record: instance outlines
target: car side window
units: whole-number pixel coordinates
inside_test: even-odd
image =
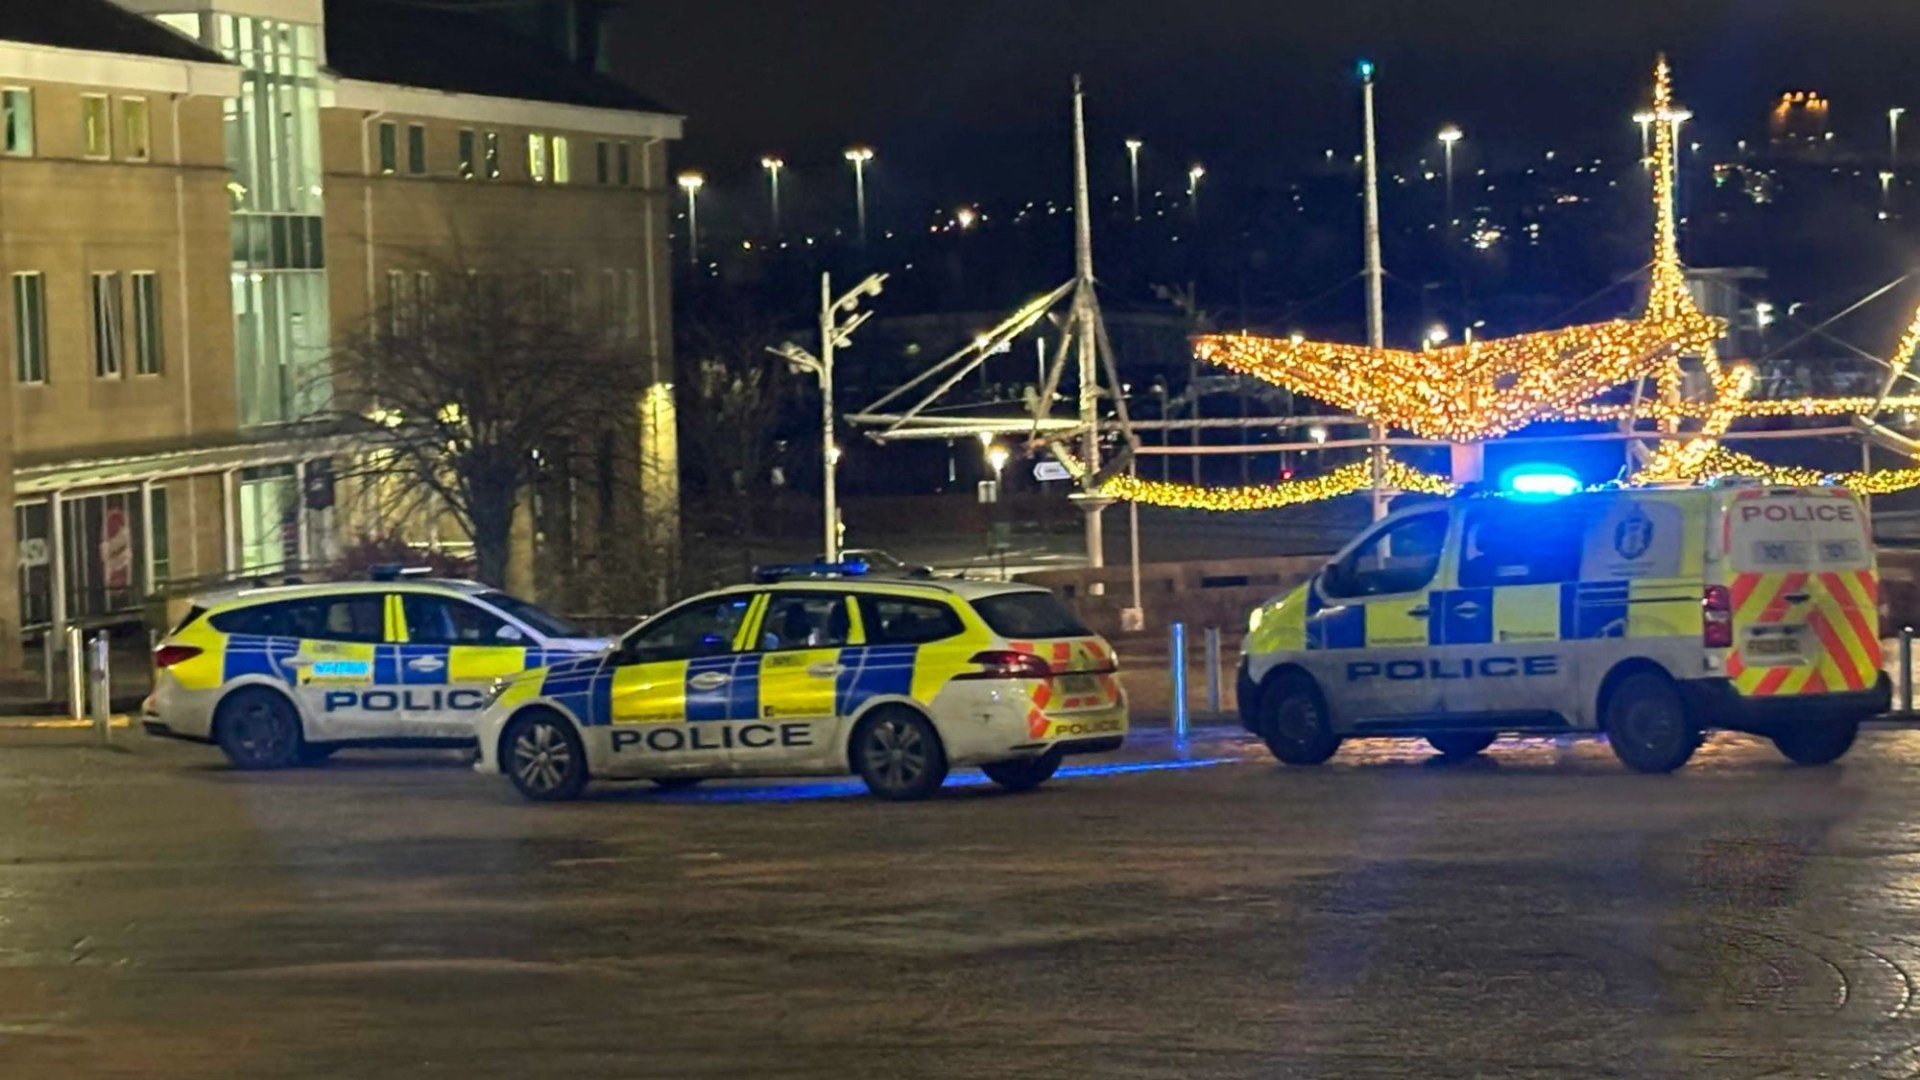
[[[838,647],[847,645],[851,632],[847,598],[843,595],[820,593],[788,593],[772,593],[760,625],[757,646],[760,651],[773,651]]]
[[[1474,588],[1563,583],[1578,579],[1584,546],[1583,539],[1588,520],[1570,508],[1543,506],[1486,505],[1470,510],[1465,519],[1458,577],[1461,588]]]
[[[421,593],[404,593],[402,597],[402,606],[408,629],[408,640],[413,644],[483,646],[520,644],[523,638],[519,631],[500,617],[464,600]]]
[[[309,639],[356,643],[382,643],[385,639],[384,598],[381,594],[366,593],[281,601],[240,609],[214,616],[210,621],[216,629],[232,634]]]
[[[1426,587],[1438,572],[1450,519],[1447,511],[1441,510],[1413,516],[1379,530],[1332,567],[1323,576],[1322,590],[1331,599],[1352,599],[1412,592]]]
[[[866,642],[870,645],[903,645],[932,643],[956,636],[965,628],[950,605],[936,601],[880,596],[862,595],[859,602]]]
[[[686,660],[732,653],[753,598],[748,593],[692,602],[669,612],[635,629],[622,642],[615,661],[622,665]]]

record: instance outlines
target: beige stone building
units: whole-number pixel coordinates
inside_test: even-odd
[[[0,337],[6,346],[8,425],[0,437],[0,476],[9,485],[13,514],[0,516],[0,555],[18,565],[0,600],[0,639],[8,656],[50,627],[136,617],[156,589],[324,563],[367,524],[330,480],[346,445],[313,421],[330,407],[329,347],[376,319],[428,305],[450,270],[514,274],[612,331],[656,385],[639,409],[639,441],[659,458],[626,496],[645,506],[653,528],[675,509],[670,361],[667,149],[682,122],[628,89],[479,18],[412,0],[62,0],[0,6]]]

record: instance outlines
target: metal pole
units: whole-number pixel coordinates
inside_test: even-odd
[[[1172,693],[1172,726],[1175,739],[1180,742],[1185,742],[1189,728],[1187,692],[1187,666],[1186,627],[1184,622],[1175,621],[1171,627],[1171,646],[1170,669]]]
[[[153,516],[153,495],[155,482],[150,478],[141,483],[141,512],[143,539],[142,552],[142,585],[146,593],[151,594],[157,591],[158,587],[155,577],[156,565],[155,542],[155,532]]]
[[[1144,628],[1144,614],[1142,590],[1141,553],[1141,539],[1138,500],[1128,500],[1129,520],[1132,602],[1132,609],[1138,613]],[[1130,466],[1130,473],[1137,478],[1137,466]]]
[[[1132,202],[1132,217],[1136,223],[1141,220],[1140,191],[1139,152],[1142,146],[1136,139],[1126,144],[1129,152]]]
[[[837,448],[835,444],[835,426],[833,372],[837,330],[830,274],[823,273],[821,283],[821,347],[819,380],[822,398],[825,557],[828,562],[838,562],[840,549],[837,497]]]
[[[1368,306],[1367,313],[1369,346],[1376,351],[1384,349],[1383,287],[1384,271],[1382,262],[1374,96],[1374,66],[1369,62],[1362,64],[1364,119],[1365,210],[1365,250]],[[1373,468],[1372,513],[1376,521],[1386,515],[1385,489],[1385,447],[1376,446],[1371,452]],[[1385,436],[1382,425],[1371,426],[1371,436],[1376,442]]]
[[[108,635],[104,630],[96,634],[92,642],[90,667],[92,679],[90,702],[90,713],[96,738],[103,745],[110,743],[111,676],[110,671],[110,644]]]
[[[1079,357],[1080,387],[1080,419],[1087,438],[1082,454],[1088,476],[1097,475],[1101,469],[1098,372],[1094,320],[1095,307],[1091,233],[1091,216],[1086,147],[1084,93],[1077,75],[1074,81],[1074,130],[1076,277],[1073,311]],[[1089,564],[1094,569],[1104,568],[1104,541],[1100,503],[1091,501],[1086,512],[1086,540]]]
[[[782,232],[781,214],[780,183],[780,173],[783,166],[777,162],[770,167],[771,205],[773,229],[776,236]]]
[[[66,634],[69,613],[67,591],[66,542],[64,525],[65,507],[64,492],[56,491],[49,495],[50,557],[50,628],[48,634],[48,649],[54,649]]]
[[[1446,230],[1450,235],[1455,218],[1454,153],[1454,139],[1444,139],[1443,144],[1445,159],[1445,173],[1446,189],[1445,194]]]
[[[76,626],[66,627],[65,633],[68,667],[68,697],[70,717],[75,720],[86,719],[86,653],[83,628]]]
[[[858,236],[860,245],[864,247],[868,241],[867,211],[864,184],[864,158],[856,157],[854,163],[856,174],[856,185]]]
[[[688,188],[689,251],[691,265],[698,267],[700,262],[699,247],[699,237],[697,213],[697,189]]]
[[[1209,713],[1217,716],[1221,711],[1221,688],[1222,638],[1220,627],[1208,627],[1205,632],[1205,654],[1207,685],[1207,705]]]
[[[1902,629],[1899,636],[1900,688],[1900,710],[1902,714],[1909,715],[1913,713],[1914,691],[1912,672],[1912,649],[1914,629],[1909,626]]]

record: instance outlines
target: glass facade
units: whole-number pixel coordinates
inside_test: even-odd
[[[87,619],[140,610],[146,596],[170,577],[167,490],[157,485],[152,494],[153,581],[145,580],[147,530],[139,490],[127,489],[62,500],[63,540],[60,551],[64,569],[68,618]],[[18,575],[21,626],[42,627],[52,620],[52,570],[51,503],[43,500],[15,505],[19,551]]]
[[[299,493],[295,469],[291,466],[272,466],[243,470],[239,482],[240,568],[244,573],[271,573],[298,565]]]

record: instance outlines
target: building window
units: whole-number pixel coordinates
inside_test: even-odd
[[[408,170],[411,175],[418,176],[425,175],[428,170],[427,145],[427,131],[425,125],[411,124],[408,129]]]
[[[640,280],[638,271],[630,269],[625,271],[625,293],[624,314],[622,330],[624,338],[629,341],[637,341],[640,335]]]
[[[124,319],[121,277],[120,273],[97,273],[92,276],[92,306],[96,367],[96,376],[103,378],[120,378],[124,369]]]
[[[151,157],[151,135],[149,106],[146,98],[123,98],[120,103],[123,152],[128,160],[139,162],[149,161]]]
[[[571,325],[576,317],[574,302],[575,275],[572,270],[541,271],[539,277],[542,312],[547,320]]]
[[[34,152],[34,116],[32,91],[27,89],[6,89],[0,92],[0,150],[9,156],[31,156]]]
[[[485,133],[485,174],[487,178],[495,180],[500,179],[501,171],[500,138],[497,132],[490,131]]]
[[[462,180],[473,180],[477,174],[477,145],[476,133],[469,129],[462,129],[458,135],[459,157],[459,175]]]
[[[23,383],[43,383],[47,380],[46,359],[45,286],[44,275],[37,272],[13,274],[12,285],[17,379]]]
[[[620,186],[630,186],[631,174],[631,144],[623,142],[618,145],[618,182]]]
[[[436,306],[433,275],[428,271],[419,271],[414,274],[414,298],[419,329],[423,337],[431,334],[436,324]]]
[[[379,170],[382,175],[392,175],[396,173],[398,152],[397,139],[397,126],[391,122],[382,122],[378,129],[378,159]]]
[[[528,134],[528,166],[530,178],[536,183],[545,182],[548,178],[548,142],[546,136],[539,134]]]
[[[610,144],[605,141],[597,141],[596,146],[596,182],[602,186],[609,185],[611,178],[611,165]]]
[[[131,275],[133,303],[136,373],[140,375],[159,375],[162,370],[163,345],[160,300],[159,276],[152,272],[136,272]]]
[[[408,309],[408,277],[405,272],[394,270],[387,273],[387,301],[389,328],[391,334],[397,338],[405,337],[409,333],[411,324]]]
[[[82,95],[83,142],[83,153],[86,158],[103,159],[112,157],[112,143],[109,99],[104,95]]]
[[[571,182],[571,163],[570,140],[567,136],[554,135],[551,142],[553,174],[555,184],[567,184]]]

